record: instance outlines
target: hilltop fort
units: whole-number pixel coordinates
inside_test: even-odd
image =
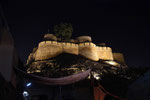
[[[111,48],[107,46],[103,43],[102,43],[98,45],[92,43],[92,38],[89,36],[82,36],[75,38],[77,39],[72,39],[68,42],[62,41],[58,38],[52,34],[45,34],[44,39],[43,41],[38,44],[38,47],[34,48],[32,54],[31,52],[28,58],[27,63],[27,64],[31,63],[33,61],[37,61],[49,59],[53,58],[63,53],[66,53],[75,55],[79,55],[90,60],[95,61],[104,60],[111,61],[115,61],[121,64],[125,64],[124,58],[122,53],[113,53]],[[114,62],[110,64],[115,64]],[[117,63],[116,64],[117,66]]]

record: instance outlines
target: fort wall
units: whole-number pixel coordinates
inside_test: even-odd
[[[78,45],[73,43],[60,43],[62,44],[63,52],[66,53],[78,55],[79,54],[78,51]]]
[[[113,53],[113,56],[114,60],[122,64],[126,65],[123,54],[121,53]]]
[[[38,48],[35,53],[35,60],[40,60],[49,59],[55,57],[60,54],[64,52],[65,53],[73,54],[78,55],[80,55],[87,58],[91,60],[98,61],[99,59],[108,60],[113,60],[113,56],[112,51],[110,47],[99,47],[95,45],[96,44],[90,42],[82,43],[77,44],[73,43],[58,42],[54,41],[42,41],[44,42],[40,42]]]
[[[96,45],[92,43],[80,43],[79,46],[79,55],[80,55],[91,60],[98,61],[99,59],[99,57],[97,51]]]
[[[54,41],[45,41],[47,42],[43,42],[39,43],[39,45],[37,51],[35,53],[35,60],[42,60],[51,58],[55,57],[60,54],[61,54],[63,50],[62,49],[62,45]]]
[[[113,60],[113,58],[112,49],[109,47],[97,47],[99,58],[99,59],[108,60]]]

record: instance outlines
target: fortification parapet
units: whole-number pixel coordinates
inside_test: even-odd
[[[107,47],[106,50],[111,50],[111,51],[113,50],[109,47]]]
[[[66,53],[78,55],[79,54],[78,50],[78,46],[74,45],[76,44],[70,43],[64,43],[62,44],[63,52],[65,52]]]
[[[59,42],[53,41],[42,41],[44,42],[40,42],[39,45],[38,49],[36,51],[35,56],[35,60],[42,60],[51,58],[56,56],[64,52],[67,53],[78,55],[84,56],[84,57],[92,60],[97,61],[100,59],[107,60],[113,60],[113,56],[112,51],[110,47],[99,47],[94,44],[95,43],[88,42],[76,44],[74,43]]]
[[[99,50],[102,50],[104,48],[97,46]]]
[[[57,45],[57,42],[55,41],[51,41],[51,44],[53,44]]]
[[[90,46],[79,46],[79,55],[80,55],[91,60],[98,61],[99,59],[99,57],[97,53],[97,47],[94,47],[94,44],[93,47],[89,45]]]
[[[84,43],[79,43],[79,55],[80,55],[91,60],[98,61],[99,59],[98,55],[97,54],[97,48],[95,44],[93,43],[88,42]]]
[[[98,47],[98,51],[99,59],[108,60],[113,60],[113,56],[112,51],[110,47]]]
[[[95,44],[90,42],[89,45],[91,47],[96,47],[96,45]]]
[[[59,42],[57,42],[57,45],[63,45]]]
[[[106,47],[102,47],[103,50],[107,50],[107,48]]]
[[[91,42],[85,42],[85,44],[84,42],[85,46],[89,46],[89,43]]]
[[[78,43],[79,47],[84,47],[85,46],[84,43],[79,43],[79,45]]]
[[[79,47],[96,47],[96,45],[95,44],[90,42],[85,42],[87,43],[79,43]]]
[[[45,44],[45,41],[43,41],[39,43],[38,47],[39,47]]]
[[[44,42],[40,42],[39,46],[35,54],[35,60],[40,60],[49,59],[53,57],[55,57],[63,52],[62,49],[62,45],[58,45],[58,43],[54,41],[42,41]]]

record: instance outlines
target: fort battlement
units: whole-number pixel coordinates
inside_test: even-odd
[[[90,36],[81,36],[75,39],[74,41],[66,42],[60,41],[62,42],[58,42],[56,37],[54,35],[51,34],[47,35],[46,36],[46,40],[39,43],[37,48],[34,48],[33,52],[29,55],[27,63],[29,63],[33,61],[43,60],[50,59],[57,56],[62,53],[67,53],[77,55],[79,55],[91,60],[95,61],[102,60],[114,60],[119,62],[123,64],[125,64],[124,58],[122,53],[112,53],[112,49],[109,47],[105,46],[105,43],[101,43],[101,46],[97,46],[96,44],[92,43],[92,40]]]
[[[61,42],[51,41],[43,41],[39,43],[39,47],[49,45],[56,45],[69,46],[81,46],[79,47],[83,46],[81,47],[86,46],[87,48],[87,46],[91,47],[95,47],[97,46],[93,43],[89,42],[76,44],[74,43]],[[105,48],[105,47],[104,46],[104,48]]]
[[[101,47],[97,46],[97,49],[100,50],[111,50],[111,48],[109,47]]]
[[[97,61],[100,59],[109,60],[113,60],[113,56],[112,51],[110,47],[101,47],[97,46],[93,43],[89,42],[81,43],[77,44],[73,43],[62,42],[50,41],[44,41],[40,42],[34,58],[35,60],[39,60],[48,59],[56,56],[64,52],[65,53],[73,54],[78,55],[84,56],[84,57],[92,60]]]
[[[76,44],[74,43],[61,42],[51,41],[43,41],[39,43],[39,47],[41,47],[51,45],[60,46],[73,47],[95,47],[99,50],[108,50],[108,51],[112,49],[109,47],[103,47],[97,46],[93,43],[89,42]]]

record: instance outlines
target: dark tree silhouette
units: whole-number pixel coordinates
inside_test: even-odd
[[[55,25],[54,28],[54,32],[57,37],[63,39],[61,40],[69,41],[70,38],[73,32],[73,29],[71,24],[69,23],[60,23],[62,24]]]

